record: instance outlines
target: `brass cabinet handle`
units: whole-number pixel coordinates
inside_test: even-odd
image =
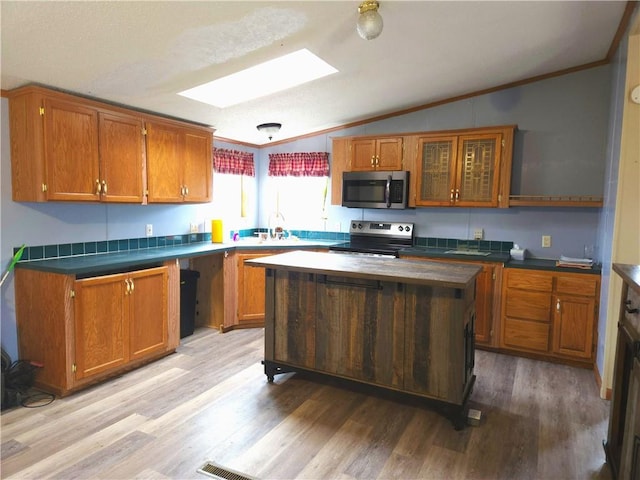
[[[189,192],[188,188],[187,186],[183,187],[185,188],[185,196],[188,196]]]
[[[103,180],[102,183],[102,193],[106,195],[107,193],[107,184],[105,180]]]
[[[450,194],[450,201],[453,202],[454,200],[454,189],[451,189]]]
[[[125,295],[128,295],[130,292],[130,288],[129,279],[125,279],[126,288]]]
[[[131,287],[131,293],[133,293],[135,287],[133,279],[129,279],[129,280]]]
[[[101,191],[101,187],[99,179],[96,179],[96,190],[95,194],[98,195],[100,195]]]
[[[458,201],[460,196],[460,194],[459,189],[456,189],[455,196],[456,201]]]
[[[371,167],[373,167],[375,163],[375,156],[372,156],[371,159],[370,164],[371,162]]]
[[[557,299],[556,308],[557,312],[559,313],[561,311],[560,300],[561,299]]]

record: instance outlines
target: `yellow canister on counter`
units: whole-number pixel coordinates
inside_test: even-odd
[[[221,219],[213,219],[211,222],[211,228],[212,234],[211,238],[213,243],[223,243],[223,223]]]

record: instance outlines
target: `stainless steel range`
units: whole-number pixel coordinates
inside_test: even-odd
[[[358,220],[353,220],[350,224],[350,239],[347,243],[330,247],[330,250],[337,253],[346,253],[379,256],[398,257],[401,249],[408,248],[413,245],[414,233],[414,224],[405,222],[385,222]]]

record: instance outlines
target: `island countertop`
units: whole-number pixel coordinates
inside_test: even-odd
[[[476,276],[481,270],[480,266],[400,259],[396,258],[366,256],[346,254],[303,251],[297,250],[285,253],[263,257],[247,261],[247,265],[301,272],[340,276],[425,285],[431,285],[449,288],[466,288],[474,282]]]

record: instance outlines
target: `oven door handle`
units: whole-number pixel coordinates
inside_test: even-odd
[[[389,175],[388,174],[385,189],[385,199],[387,208],[391,208],[391,199],[390,192],[392,177],[393,176]]]

